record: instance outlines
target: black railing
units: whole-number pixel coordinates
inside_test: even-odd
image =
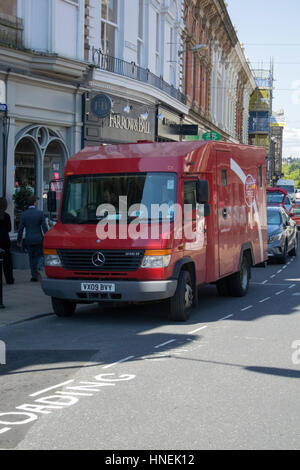
[[[92,62],[99,69],[118,74],[145,83],[161,90],[186,105],[186,96],[179,90],[165,81],[164,81],[162,77],[158,77],[147,69],[140,67],[133,62],[128,62],[103,53],[102,53],[101,49],[92,48]]]

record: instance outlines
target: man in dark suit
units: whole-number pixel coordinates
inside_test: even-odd
[[[36,282],[38,281],[39,273],[38,274],[39,264],[43,255],[42,247],[44,234],[46,233],[48,229],[45,218],[42,211],[38,210],[36,206],[38,198],[33,195],[28,198],[28,209],[21,214],[20,223],[18,231],[17,245],[22,247],[22,240],[24,227],[26,231],[25,238],[25,246],[28,252],[31,271],[31,281]]]

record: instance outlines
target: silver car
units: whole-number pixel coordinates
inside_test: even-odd
[[[298,232],[296,223],[291,219],[283,207],[267,207],[267,219],[268,241],[268,257],[275,259],[282,264],[286,263],[288,255],[295,256],[297,255],[298,241]]]

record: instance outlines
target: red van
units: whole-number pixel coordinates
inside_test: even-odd
[[[65,168],[63,194],[57,224],[46,233],[44,240],[44,253],[46,278],[42,282],[43,291],[52,298],[53,311],[59,316],[73,315],[77,303],[140,302],[168,299],[170,318],[177,321],[186,321],[191,309],[198,301],[197,289],[200,284],[215,283],[220,295],[242,296],[247,293],[252,265],[265,265],[267,258],[267,241],[265,151],[262,147],[247,146],[227,143],[198,141],[193,142],[141,143],[87,147],[69,159]],[[49,192],[49,207],[55,199],[53,192]]]

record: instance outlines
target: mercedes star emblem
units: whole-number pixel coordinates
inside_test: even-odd
[[[105,258],[103,254],[104,253],[99,252],[95,252],[92,257],[92,262],[94,266],[98,267],[102,266],[105,262]]]

